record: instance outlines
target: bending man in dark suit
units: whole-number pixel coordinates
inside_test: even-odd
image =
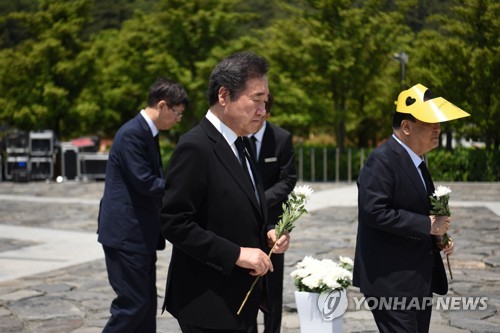
[[[358,229],[353,276],[353,283],[373,303],[368,303],[380,332],[428,332],[432,308],[430,302],[433,292],[442,295],[447,293],[448,285],[443,263],[437,243],[437,238],[446,232],[450,225],[451,217],[430,215],[431,207],[429,197],[433,193],[434,189],[430,176],[426,177],[426,168],[423,158],[426,153],[438,146],[441,122],[468,116],[465,112],[442,98],[432,98],[428,89],[419,84],[400,93],[393,119],[393,135],[385,142],[372,152],[361,172],[358,181]],[[444,250],[444,254],[452,254],[454,245],[452,241]],[[392,306],[381,306],[382,301],[392,302]]]
[[[101,201],[98,222],[98,241],[103,245],[109,282],[117,296],[113,301],[110,308],[111,316],[104,329],[104,333],[117,332],[156,333],[157,294],[156,283],[156,250],[165,248],[165,241],[160,232],[160,211],[165,184],[158,142],[158,130],[168,130],[181,119],[184,110],[188,103],[188,98],[184,89],[177,83],[164,79],[158,79],[150,88],[147,105],[137,116],[123,125],[116,134],[107,160],[104,193]]]
[[[255,132],[264,113],[268,94],[268,82],[266,76],[268,64],[264,58],[248,52],[239,52],[224,59],[215,67],[210,76],[208,96],[210,107],[206,115],[197,126],[182,136],[171,158],[166,175],[165,203],[161,213],[162,233],[173,246],[167,281],[164,308],[176,317],[183,332],[256,332],[255,323],[261,295],[265,290],[262,278],[251,294],[241,313],[237,315],[238,309],[256,276],[264,275],[273,268],[267,253],[275,240],[274,226],[266,224],[267,210],[263,190],[254,166],[246,150],[238,151],[242,137]],[[278,254],[288,249],[289,236],[284,236],[279,240],[276,250]],[[245,174],[244,167],[251,167],[249,174]]]
[[[283,213],[282,204],[287,200],[288,196],[293,190],[296,184],[297,178],[294,153],[291,133],[273,124],[268,121],[271,111],[273,99],[270,93],[266,107],[266,114],[262,117],[261,124],[258,131],[250,137],[254,144],[254,152],[257,161],[257,165],[263,180],[263,184],[268,210],[268,219],[269,223],[276,224]],[[264,333],[279,333],[281,329],[283,294],[284,262],[284,254],[273,254],[271,260],[274,268],[273,272],[266,275],[269,285],[269,289],[267,311],[264,311]]]

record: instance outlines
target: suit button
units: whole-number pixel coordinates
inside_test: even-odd
[[[433,250],[429,251],[429,255],[433,255],[433,251],[431,251]]]

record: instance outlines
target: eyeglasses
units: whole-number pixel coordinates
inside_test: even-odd
[[[174,113],[179,119],[182,118],[183,114],[183,112],[177,111],[174,109],[170,107],[167,108]]]

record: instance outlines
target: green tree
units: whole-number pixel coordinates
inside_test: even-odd
[[[303,0],[298,6],[288,7],[291,11],[292,23],[288,25],[277,21],[275,30],[271,30],[271,39],[267,45],[272,48],[280,47],[272,55],[273,63],[280,63],[277,81],[287,82],[297,80],[301,84],[300,89],[307,94],[292,111],[302,107],[302,111],[290,112],[294,115],[304,114],[304,106],[311,109],[306,109],[314,127],[333,129],[337,145],[341,148],[345,146],[347,129],[356,132],[356,125],[374,123],[384,115],[381,111],[366,116],[366,109],[373,110],[380,93],[387,90],[379,88],[381,84],[391,86],[392,78],[388,78],[382,83],[380,77],[391,62],[391,56],[398,47],[398,36],[405,32],[401,16],[393,12],[384,12],[385,1],[366,1],[362,2],[347,0]],[[290,41],[289,47],[281,47],[286,41]],[[359,137],[353,136],[351,142],[355,142]],[[358,142],[363,145],[367,142]]]
[[[111,29],[102,31],[94,37],[90,47],[85,52],[86,57],[93,60],[90,66],[92,72],[85,86],[74,107],[74,118],[79,119],[80,130],[99,134],[106,137],[113,136],[117,129],[126,121],[133,117],[141,108],[145,107],[149,87],[157,77],[163,76],[176,79],[180,76],[183,69],[167,50],[158,35],[164,27],[156,24],[143,24],[150,19],[148,14],[138,12],[135,17],[124,22],[122,29],[118,30]]]
[[[212,55],[214,48],[226,50],[226,46],[231,43],[240,25],[252,19],[255,15],[236,11],[239,1],[229,0],[220,1],[212,0],[196,1],[160,0],[152,13],[137,12],[133,18],[124,22],[120,30],[106,30],[95,36],[92,46],[88,52],[90,58],[95,59],[93,66],[94,74],[77,104],[82,117],[88,118],[87,127],[96,130],[107,136],[112,136],[122,123],[133,116],[145,103],[149,87],[155,78],[163,76],[179,81],[188,91],[190,104],[181,124],[166,134],[174,137],[194,125],[206,113],[208,106],[205,95],[208,84],[208,77],[212,68],[220,59]]]
[[[419,35],[414,44],[414,68],[409,74],[417,81],[428,82],[428,87],[432,87],[435,96],[442,96],[470,113],[471,117],[461,122],[452,122],[444,126],[449,138],[451,132],[457,131],[477,140],[484,140],[488,148],[498,148],[500,144],[500,135],[498,131],[500,124],[499,90],[500,84],[500,60],[498,56],[500,49],[500,3],[493,0],[472,0],[467,2],[457,1],[447,16],[441,15],[436,15],[429,18],[432,23],[433,29],[424,29]]]
[[[175,0],[161,0],[159,8],[159,17],[165,24],[165,33],[163,37],[165,47],[179,63],[180,66],[186,69],[185,76],[179,78],[188,91],[192,104],[186,118],[190,119],[185,123],[191,127],[205,114],[209,107],[206,98],[206,92],[208,88],[208,79],[211,71],[216,63],[220,61],[219,54],[213,54],[213,49],[219,49],[223,51],[223,56],[229,55],[235,49],[230,46],[241,33],[240,27],[247,24],[257,18],[256,14],[240,10],[240,6],[245,1],[237,0],[195,0],[191,1]]]
[[[81,33],[89,19],[91,1],[85,0],[77,0],[63,3],[52,0],[41,0],[37,11],[33,13],[23,12],[9,14],[11,18],[17,20],[27,27],[34,37],[22,41],[14,48],[0,50],[0,90],[3,94],[0,98],[0,120],[10,125],[23,129],[39,129],[50,128],[59,133],[61,128],[73,122],[68,118],[69,112],[85,83],[88,72],[88,59],[82,56],[81,51],[86,48],[86,43],[82,38]]]
[[[271,65],[268,77],[270,90],[274,96],[273,113],[272,120],[276,123],[286,128],[299,137],[307,138],[312,128],[325,113],[326,105],[323,104],[324,99],[315,99],[313,93],[318,83],[319,79],[313,59],[304,42],[309,34],[303,19],[298,14],[274,21],[272,25],[256,34],[253,47],[257,53],[261,54],[267,58]]]
[[[134,12],[138,11],[151,13],[158,0],[94,0],[94,4],[92,14],[93,18],[94,18],[92,23],[87,30],[87,33],[95,33],[105,29],[120,29],[123,22],[133,17]]]
[[[425,28],[428,28],[429,23],[427,21],[427,17],[433,14],[441,14],[446,15],[453,0],[396,0],[392,1],[388,1],[387,8],[391,10],[396,10],[404,16],[404,21],[407,26],[411,28],[413,32],[418,32]]]
[[[23,129],[53,128],[63,137],[97,133],[111,137],[118,127],[144,106],[149,86],[157,76],[166,76],[181,82],[187,89],[192,103],[181,125],[168,132],[173,138],[194,125],[205,113],[208,107],[205,96],[210,71],[221,58],[235,51],[246,49],[266,56],[272,65],[269,75],[270,88],[276,98],[272,119],[302,138],[308,138],[315,134],[334,136],[338,145],[374,146],[389,133],[394,100],[399,92],[399,64],[391,58],[395,52],[404,51],[410,55],[406,82],[422,83],[472,114],[466,121],[446,123],[444,130],[448,135],[454,132],[487,142],[488,147],[499,147],[499,103],[498,99],[499,61],[499,4],[493,0],[392,0],[285,0],[247,2],[242,0],[119,0],[33,1],[18,0],[0,5],[0,122]]]

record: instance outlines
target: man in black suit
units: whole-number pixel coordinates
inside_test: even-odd
[[[258,168],[262,177],[266,200],[268,208],[268,219],[269,223],[276,224],[283,213],[282,204],[287,201],[288,196],[293,190],[296,184],[297,178],[294,153],[291,133],[273,124],[268,121],[271,111],[273,99],[270,93],[266,107],[266,113],[262,118],[259,130],[250,137],[254,145],[252,150],[256,159]],[[269,286],[268,300],[267,309],[264,309],[264,321],[265,333],[279,333],[281,329],[283,294],[284,260],[284,254],[273,254],[271,260],[274,268],[273,272],[266,275]]]
[[[160,232],[160,211],[165,184],[158,141],[158,130],[167,130],[179,121],[188,103],[188,98],[184,88],[172,81],[160,78],[151,86],[146,107],[135,117],[123,125],[116,134],[107,160],[104,193],[101,201],[98,222],[98,241],[103,245],[109,282],[117,296],[113,301],[110,308],[111,316],[104,329],[104,333],[119,332],[156,333],[157,296],[156,281],[156,250],[165,248],[165,241]]]
[[[269,91],[267,77],[268,63],[264,58],[248,52],[238,52],[222,60],[210,74],[208,97],[210,108],[198,125],[182,136],[172,156],[167,170],[164,203],[161,213],[161,223],[162,233],[173,246],[166,287],[164,308],[177,319],[183,332],[256,332],[255,322],[262,294],[267,292],[261,278],[239,315],[238,310],[256,276],[262,276],[274,268],[267,254],[275,240],[274,226],[267,224],[267,207],[260,179],[241,137],[255,132],[264,113]],[[289,246],[289,236],[284,236],[277,242],[276,253],[283,253]]]
[[[441,97],[433,99],[429,90],[421,84],[418,84],[400,93],[393,119],[393,135],[372,152],[361,172],[358,181],[358,228],[353,277],[353,285],[359,287],[362,293],[374,303],[369,305],[380,332],[428,332],[432,308],[430,301],[433,292],[442,295],[447,293],[448,285],[443,263],[437,243],[440,236],[446,233],[451,221],[451,217],[430,215],[431,206],[429,196],[434,192],[434,186],[424,162],[424,154],[438,146],[440,123],[469,115]],[[445,254],[451,254],[455,245],[451,242],[443,250]],[[384,300],[388,302],[392,300],[392,306],[380,306]]]

